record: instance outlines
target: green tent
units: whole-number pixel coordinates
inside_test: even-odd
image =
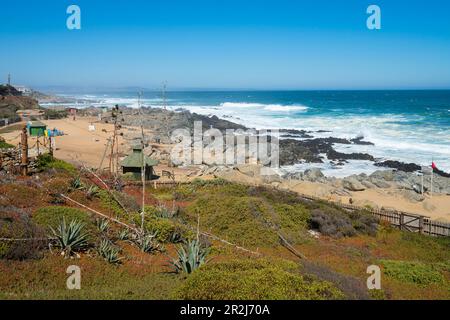
[[[134,146],[132,153],[127,156],[121,163],[122,169],[124,174],[128,173],[132,173],[135,179],[141,179],[142,159],[143,161],[142,146]],[[159,161],[150,158],[144,155],[145,166],[146,164],[145,170],[146,180],[154,180],[160,178],[154,174],[153,166],[158,165]]]
[[[47,129],[47,125],[39,121],[33,121],[28,124],[28,126],[29,134],[32,136],[44,136],[45,134],[45,130]]]

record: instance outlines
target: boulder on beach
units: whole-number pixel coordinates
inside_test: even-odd
[[[321,170],[317,168],[311,168],[313,169],[308,169],[304,171],[303,176],[303,180],[313,182],[322,182],[325,178],[325,177]]]
[[[357,191],[362,191],[366,190],[366,187],[354,177],[350,177],[343,179],[343,187],[348,190],[350,191],[354,191],[359,192]]]
[[[425,199],[423,195],[419,194],[414,191],[406,190],[402,190],[401,193],[402,196],[406,199],[411,202],[421,202]]]
[[[370,175],[371,180],[372,179],[375,179],[383,181],[393,181],[394,177],[394,171],[392,170],[378,170],[374,172]]]

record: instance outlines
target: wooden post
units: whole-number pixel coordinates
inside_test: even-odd
[[[49,136],[49,153],[53,158],[53,146],[52,141],[53,137]]]
[[[404,214],[402,213],[400,213],[400,219],[399,224],[400,230],[403,230],[404,220]]]
[[[420,217],[419,220],[419,233],[422,234],[424,233],[424,217]]]
[[[27,129],[25,125],[22,130],[21,139],[22,152],[21,163],[22,175],[25,176],[28,174],[28,144]]]
[[[36,142],[37,150],[37,155],[39,156],[40,155],[39,140],[39,136],[38,134]]]

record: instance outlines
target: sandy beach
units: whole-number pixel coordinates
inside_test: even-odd
[[[427,196],[425,200],[420,202],[412,202],[402,196],[396,189],[368,189],[363,191],[351,192],[349,196],[330,195],[327,191],[331,187],[327,184],[303,181],[289,180],[284,180],[276,186],[304,194],[315,196],[328,200],[344,203],[349,203],[350,197],[355,205],[388,208],[424,215],[436,220],[450,222],[450,195],[436,195],[432,197]],[[109,149],[104,157],[108,139],[112,136],[113,124],[99,123],[96,117],[79,117],[75,120],[69,118],[57,120],[48,120],[42,121],[51,129],[56,128],[65,134],[56,138],[56,146],[55,157],[78,165],[83,164],[92,168],[98,168],[102,162],[102,168],[107,168],[109,164]],[[235,170],[222,174],[209,173],[199,174],[199,167],[177,168],[168,167],[166,162],[162,161],[155,169],[157,175],[161,175],[163,170],[174,172],[177,181],[188,181],[200,176],[204,179],[209,179],[215,176],[220,176],[226,179],[238,182],[253,184],[263,184],[263,181],[255,177],[250,177]],[[124,135],[119,137],[119,153],[123,158],[129,151],[134,138],[138,137],[138,129],[131,127],[123,127]],[[1,135],[10,143],[18,144],[20,139],[18,130]],[[152,144],[152,149],[170,151],[170,145]],[[30,137],[30,143],[33,147],[36,142],[36,137]],[[95,125],[95,131],[89,131],[89,125]],[[169,179],[166,177],[160,177],[161,182]],[[152,136],[151,130],[146,130],[147,135]],[[147,153],[152,152],[148,149]]]

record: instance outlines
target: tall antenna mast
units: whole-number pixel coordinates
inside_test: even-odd
[[[8,74],[8,84],[10,87],[11,83],[11,76],[9,72]]]

